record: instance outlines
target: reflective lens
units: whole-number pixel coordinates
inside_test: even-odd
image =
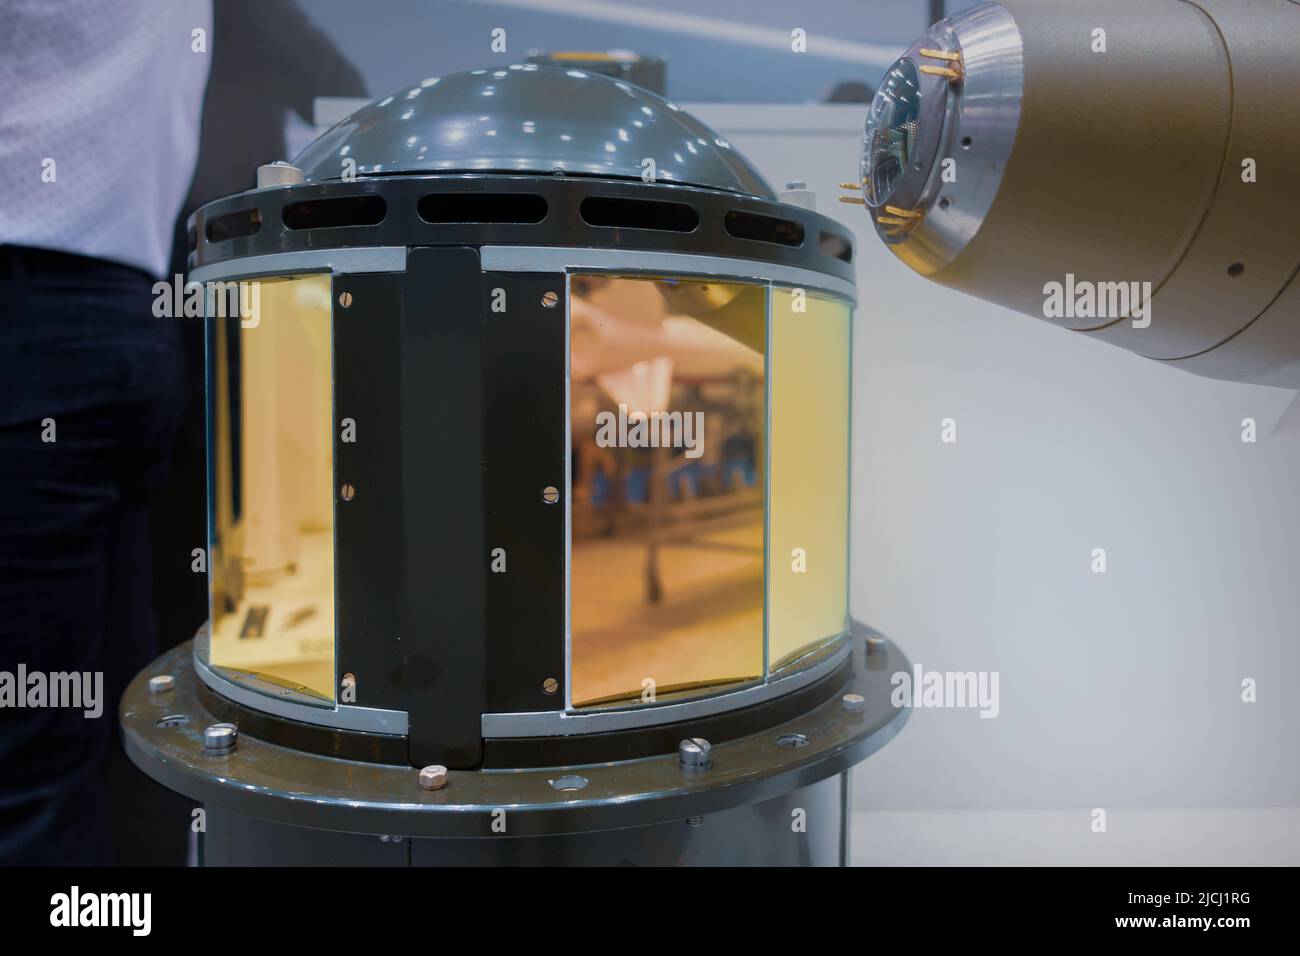
[[[891,68],[877,92],[871,106],[865,133],[862,176],[869,205],[878,206],[887,203],[904,176],[915,149],[919,131],[920,98],[918,73],[912,61],[902,58]]]
[[[334,555],[331,363],[331,279],[327,275],[242,282],[240,307],[250,319],[228,310],[228,318],[209,317],[210,552],[211,620],[210,664],[251,673],[271,684],[312,697],[334,700]]]
[[[699,695],[763,677],[765,456],[765,288],[745,284],[575,275],[571,280],[570,393],[572,477],[571,528],[571,690],[573,706],[663,702],[670,695]]]

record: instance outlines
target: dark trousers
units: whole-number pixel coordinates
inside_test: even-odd
[[[173,437],[182,406],[184,364],[178,320],[153,317],[152,280],[142,272],[96,259],[0,245],[0,671],[103,672],[103,713],[94,720],[71,708],[0,708],[0,865],[45,864],[90,865],[112,862],[106,791],[101,774],[105,754],[116,744],[117,702],[128,681],[158,653],[152,603],[148,496],[165,482]]]

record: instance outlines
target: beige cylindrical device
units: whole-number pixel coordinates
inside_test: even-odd
[[[935,25],[887,72],[868,116],[862,161],[862,196],[882,238],[910,268],[942,284],[1202,375],[1300,389],[1300,4],[1292,0],[1008,0],[974,7]]]

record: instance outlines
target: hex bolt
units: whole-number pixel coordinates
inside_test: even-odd
[[[549,505],[557,503],[560,497],[559,489],[554,486],[548,486],[543,489],[541,494],[543,502]]]
[[[301,169],[283,160],[278,160],[271,163],[260,165],[256,171],[256,184],[258,189],[276,186],[290,186],[300,184],[304,181],[304,174]]]
[[[686,738],[679,743],[679,762],[683,770],[692,772],[706,770],[711,766],[711,744],[705,738]]]
[[[148,692],[152,695],[157,695],[172,691],[175,685],[175,680],[173,676],[169,674],[152,676],[148,682]]]
[[[447,784],[447,767],[440,765],[430,765],[422,768],[419,773],[419,786],[425,790],[433,791],[442,789]]]
[[[205,728],[203,736],[205,753],[216,755],[230,753],[237,747],[238,730],[236,725],[232,723],[216,723]]]
[[[342,308],[347,309],[351,307],[353,301],[353,297],[351,293],[346,290],[339,295],[338,300],[339,304]]]
[[[778,201],[814,211],[816,207],[816,192],[810,189],[805,181],[793,180],[787,182],[785,189],[778,194]]]
[[[559,302],[559,295],[554,291],[546,291],[541,298],[541,303],[544,308],[551,309],[555,308]]]
[[[848,713],[859,714],[864,712],[865,708],[865,699],[863,695],[852,693],[847,693],[842,696],[841,701],[843,709]]]

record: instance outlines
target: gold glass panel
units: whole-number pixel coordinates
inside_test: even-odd
[[[334,700],[334,554],[332,432],[331,281],[328,275],[259,280],[241,287],[241,317],[209,318],[209,510],[211,605],[210,664],[254,674],[274,684],[327,700]]]
[[[656,702],[762,678],[763,670],[766,289],[743,284],[603,276],[572,276],[570,303],[570,399],[572,463],[570,589],[570,690],[573,706]]]
[[[774,289],[772,302],[771,423],[768,656],[771,671],[792,662],[818,644],[846,631],[848,606],[849,438],[850,311],[849,304],[785,289]]]

